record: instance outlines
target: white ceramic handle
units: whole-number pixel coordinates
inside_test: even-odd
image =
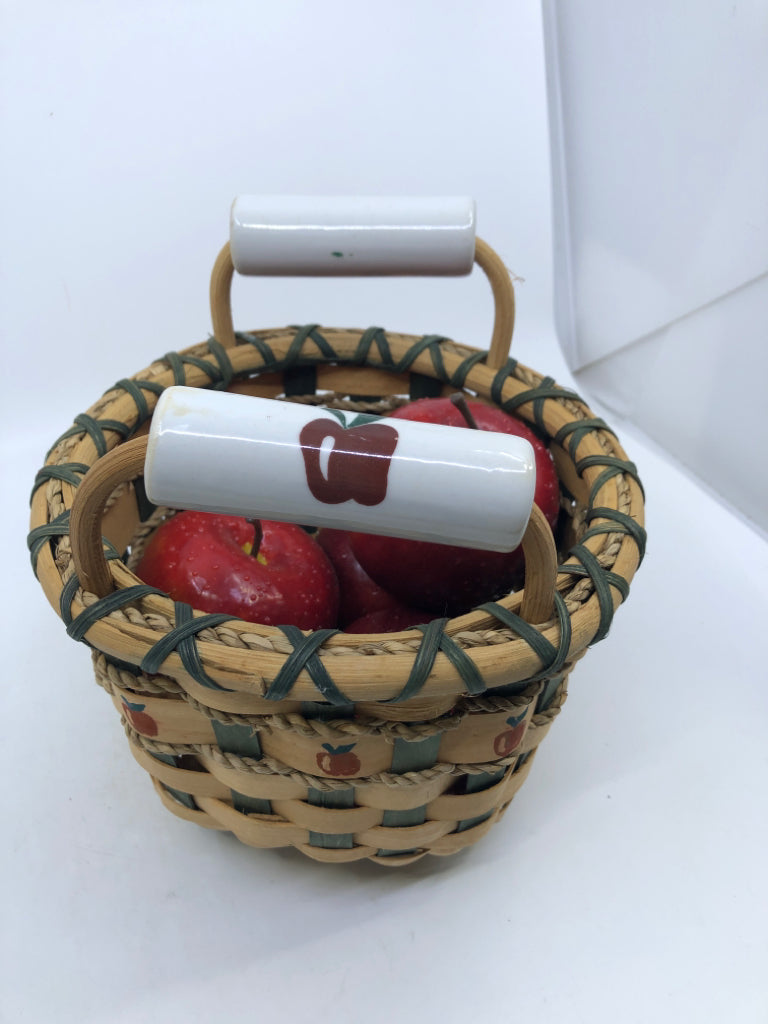
[[[476,213],[474,200],[464,197],[387,197],[241,196],[233,202],[230,226],[230,243],[233,266],[242,275],[319,275],[350,276],[405,275],[465,275],[471,273],[475,252]]]
[[[149,435],[144,478],[148,498],[155,504],[397,536],[506,552],[520,545],[531,512],[535,486],[534,452],[528,440],[507,434],[351,414],[249,396],[176,386],[166,389],[156,406]]]

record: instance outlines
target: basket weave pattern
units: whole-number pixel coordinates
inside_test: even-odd
[[[134,377],[118,382],[56,442],[34,484],[30,541],[32,563],[49,600],[73,637],[92,646],[97,681],[107,690],[123,718],[132,754],[151,776],[164,805],[184,819],[231,832],[253,847],[292,846],[317,859],[337,862],[365,858],[395,866],[428,854],[451,854],[478,840],[502,814],[528,773],[538,745],[565,701],[568,672],[589,646],[604,637],[644,553],[643,499],[635,468],[608,427],[574,394],[509,359],[499,371],[483,365],[486,354],[440,338],[309,327],[238,334],[236,346],[225,348],[214,340],[162,358]],[[292,627],[273,628],[194,611],[147,587],[133,575],[125,552],[140,543],[157,511],[147,506],[140,480],[117,487],[102,524],[114,591],[100,598],[83,590],[73,565],[68,519],[76,490],[89,467],[122,441],[146,429],[158,396],[170,384],[228,389],[274,398],[383,412],[408,398],[463,390],[527,419],[550,439],[564,495],[564,522],[559,531],[561,558],[552,620],[531,624],[520,617],[520,592],[462,615],[392,636],[360,637],[329,629],[306,634]]]

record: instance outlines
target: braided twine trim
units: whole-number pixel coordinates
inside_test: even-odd
[[[333,678],[342,675],[348,692],[355,686],[343,666],[357,664],[360,656],[410,658],[412,667],[390,700],[411,700],[434,676],[437,655],[444,654],[460,684],[452,690],[478,694],[506,679],[487,680],[479,666],[486,650],[497,647],[526,665],[517,679],[550,677],[608,632],[614,609],[628,594],[630,581],[643,556],[642,493],[636,473],[609,428],[577,396],[512,360],[494,374],[481,364],[485,354],[437,336],[414,338],[372,328],[364,332],[323,330],[311,325],[302,328],[239,334],[235,349],[226,350],[214,339],[176,354],[171,352],[134,377],[119,381],[54,443],[35,482],[32,498],[32,527],[28,540],[34,570],[75,639],[103,636],[105,626],[118,633],[123,649],[130,638],[141,637],[141,669],[153,675],[171,655],[182,685],[188,677],[204,687],[220,690],[242,685],[221,669],[216,651],[227,649],[278,657],[266,675],[257,667],[242,684],[248,692],[279,701],[296,692],[335,704],[377,699],[377,695],[349,697]],[[198,615],[137,582],[115,551],[106,546],[118,590],[103,600],[82,591],[74,574],[69,537],[69,512],[76,487],[90,464],[145,425],[163,388],[175,384],[225,389],[233,382],[257,375],[304,373],[335,365],[368,366],[399,375],[416,372],[454,388],[463,388],[522,416],[553,440],[573,462],[575,470],[564,503],[574,543],[559,570],[555,619],[533,627],[519,619],[520,594],[512,595],[452,621],[438,620],[409,634],[358,641],[332,630],[305,635],[296,630],[256,626],[223,616]],[[401,395],[372,400],[320,390],[308,396],[284,393],[276,397],[381,413],[409,400]],[[579,614],[588,607],[600,606],[588,636],[579,633]]]
[[[541,691],[540,684],[534,684],[512,697],[489,694],[461,697],[449,712],[438,717],[422,721],[394,721],[364,714],[356,710],[354,718],[340,718],[320,719],[307,717],[297,712],[254,714],[233,713],[210,707],[190,695],[172,678],[160,676],[139,678],[108,661],[101,652],[94,652],[93,663],[96,683],[112,696],[121,696],[124,690],[142,696],[156,696],[181,700],[205,717],[224,725],[245,726],[260,733],[290,732],[304,737],[331,740],[337,739],[340,733],[349,737],[378,736],[392,742],[398,739],[414,742],[457,729],[469,715],[481,713],[518,713],[536,700]],[[532,715],[531,722],[534,727],[548,725],[556,717],[565,701],[564,689],[545,709]],[[180,750],[160,750],[164,753],[190,753],[188,749]],[[571,668],[569,664],[563,672],[566,679]]]
[[[225,751],[215,744],[193,744],[167,743],[149,738],[137,732],[123,716],[121,720],[129,742],[151,754],[171,755],[175,757],[199,756],[210,759],[223,766],[245,774],[279,776],[308,787],[327,792],[378,784],[397,789],[423,785],[441,776],[455,776],[492,774],[519,762],[521,756],[519,752],[487,762],[471,763],[437,762],[428,768],[401,773],[381,772],[364,777],[344,780],[322,777],[301,771],[265,753],[259,758],[240,755]],[[553,703],[546,711],[533,716],[528,732],[547,728],[559,713],[565,698],[564,693],[562,699]]]

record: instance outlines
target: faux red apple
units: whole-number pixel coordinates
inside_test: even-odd
[[[343,628],[355,620],[367,615],[388,609],[394,609],[402,607],[397,599],[375,583],[362,567],[353,553],[350,543],[350,536],[347,531],[327,528],[322,528],[315,536],[316,541],[324,550],[335,570],[340,587],[339,622]]]
[[[427,623],[434,617],[432,613],[397,604],[395,606],[381,609],[362,616],[346,626],[345,631],[349,633],[385,633],[402,631],[417,625]]]
[[[210,612],[224,612],[243,619],[268,625],[295,625],[305,630],[336,626],[339,600],[339,587],[334,571],[325,553],[300,526],[264,520],[259,525],[240,517],[185,510],[159,526],[150,539],[136,572],[145,582],[198,609]]]
[[[382,587],[406,605],[424,608],[438,615],[459,615],[477,604],[499,597],[520,582],[524,561],[521,547],[508,554],[355,532],[349,536],[352,550],[366,572]],[[559,511],[559,486],[553,461],[546,447],[526,424],[500,409],[472,401],[464,403],[466,412],[449,398],[422,399],[401,408],[391,415],[397,418],[482,429],[512,434],[526,438],[533,445],[537,475],[534,500],[554,528]]]
[[[552,457],[547,447],[530,427],[522,420],[505,412],[500,408],[475,401],[457,402],[450,397],[420,399],[400,408],[388,415],[394,418],[403,418],[417,422],[444,424],[465,428],[470,425],[461,409],[463,403],[467,409],[476,429],[505,433],[525,438],[533,446],[536,468],[535,502],[554,528],[559,514],[560,502],[559,485]]]

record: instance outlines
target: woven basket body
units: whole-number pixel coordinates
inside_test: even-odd
[[[569,670],[590,645],[603,638],[644,553],[643,500],[636,473],[611,430],[575,395],[511,360],[489,369],[482,353],[446,339],[310,327],[233,335],[226,347],[215,340],[164,357],[111,389],[56,442],[34,485],[30,544],[33,566],[49,600],[74,638],[91,645],[97,681],[107,690],[124,724],[133,756],[149,774],[166,808],[207,828],[227,830],[254,848],[294,847],[315,859],[334,862],[368,858],[387,865],[403,865],[428,853],[449,855],[473,843],[501,817],[528,773],[539,744],[564,703]],[[564,514],[556,535],[560,560],[552,612],[546,621],[528,622],[521,616],[522,591],[461,616],[398,634],[357,636],[327,629],[306,635],[293,627],[273,628],[198,612],[144,586],[128,566],[162,512],[148,505],[139,476],[115,486],[101,523],[111,592],[99,597],[82,586],[73,560],[69,513],[86,470],[132,437],[146,432],[158,395],[169,385],[182,384],[381,413],[415,397],[466,392],[524,418],[549,439],[561,482]]]

